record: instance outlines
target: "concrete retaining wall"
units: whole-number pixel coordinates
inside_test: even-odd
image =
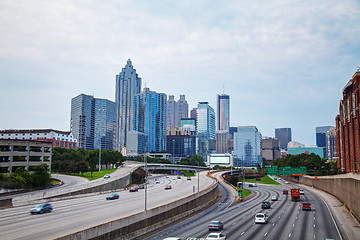
[[[12,203],[12,199],[11,198],[9,199],[4,199],[0,200],[0,209],[5,208],[13,207]]]
[[[140,212],[130,216],[115,220],[96,226],[71,234],[56,239],[66,240],[91,239],[97,240],[100,239],[113,240],[111,239],[120,240],[131,239],[156,229],[184,217],[204,207],[217,198],[220,193],[220,190],[216,182],[209,187],[198,194],[194,194],[165,205],[150,209],[146,212]]]
[[[311,186],[316,188],[327,192],[333,195],[343,202],[356,218],[360,221],[360,206],[359,202],[360,196],[360,180],[356,179],[357,178],[350,177],[345,174],[340,176],[339,175],[333,176],[320,177],[316,180],[312,177],[308,176],[292,177],[283,177],[283,178],[306,185]]]

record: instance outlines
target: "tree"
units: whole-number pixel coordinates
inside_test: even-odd
[[[99,150],[88,150],[88,155],[87,153],[86,159],[87,163],[88,163],[91,174],[91,179],[93,173],[96,169],[96,165],[98,164],[99,156]]]
[[[46,164],[39,164],[41,165],[37,166],[35,171],[33,175],[32,173],[31,179],[31,183],[32,187],[44,187],[50,184],[51,182],[51,176],[49,170],[49,166]]]
[[[132,171],[131,178],[132,183],[139,183],[144,181],[145,177],[145,172],[141,167],[137,168],[133,173]]]

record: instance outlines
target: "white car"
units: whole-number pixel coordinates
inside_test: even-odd
[[[304,193],[305,195],[304,190],[300,189],[299,192],[300,195],[304,195]]]
[[[205,240],[226,240],[226,236],[223,235],[221,231],[220,233],[212,233],[207,236]]]
[[[104,179],[110,178],[110,174],[105,174],[104,177]]]
[[[273,201],[277,201],[278,200],[277,196],[272,196],[271,200]]]
[[[289,182],[285,181],[285,184],[289,184]]]
[[[268,219],[268,215],[264,213],[257,213],[255,216],[255,223],[267,223]]]
[[[155,183],[158,184],[160,183],[159,179],[155,179]]]

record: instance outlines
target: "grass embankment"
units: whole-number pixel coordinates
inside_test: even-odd
[[[267,176],[262,177],[261,180],[262,181],[256,181],[255,177],[254,179],[247,179],[244,181],[248,182],[261,183],[266,184],[277,185],[281,185],[281,184],[271,178],[270,177],[266,175]]]
[[[91,172],[85,172],[81,175],[82,174],[64,174],[67,175],[78,176],[86,178],[90,180],[90,181],[93,180],[101,178],[106,174],[109,174],[115,171],[116,170],[118,169],[116,168],[112,169],[104,169],[99,172],[100,171],[94,171],[92,175],[92,179],[91,176]]]
[[[241,190],[243,191],[243,195],[242,198],[244,198],[250,195],[251,193],[251,191],[246,189],[238,188],[236,189]]]
[[[181,171],[182,174],[187,177],[191,177],[195,176],[194,173],[196,172],[192,171]]]
[[[52,181],[52,185],[56,185],[56,184],[60,183],[60,181],[52,178],[51,181]]]

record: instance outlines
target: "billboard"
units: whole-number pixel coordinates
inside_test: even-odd
[[[229,166],[230,162],[230,156],[226,156],[222,155],[223,156],[210,156],[210,164],[214,165],[219,164],[228,164]]]

